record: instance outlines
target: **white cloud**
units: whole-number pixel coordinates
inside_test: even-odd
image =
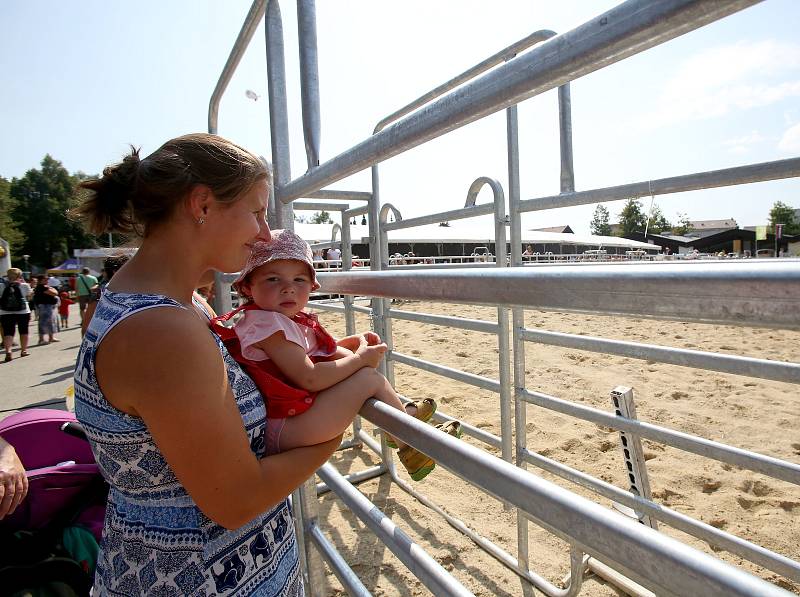
[[[793,125],[785,131],[778,145],[779,149],[784,152],[791,154],[796,154],[800,153],[800,123]]]
[[[766,139],[757,131],[750,132],[750,134],[727,140],[722,143],[723,147],[726,147],[730,153],[739,154],[747,153],[753,146],[763,142]]]
[[[768,40],[760,42],[745,42],[709,49],[686,60],[665,83],[653,109],[636,120],[642,129],[652,129],[677,123],[708,119],[751,108],[769,105],[791,97],[800,97],[800,44]]]

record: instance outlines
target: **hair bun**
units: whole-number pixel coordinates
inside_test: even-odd
[[[131,198],[136,186],[140,164],[139,152],[137,148],[131,147],[131,153],[125,156],[121,162],[104,168],[101,178],[84,181],[78,186],[92,192],[79,209],[80,214],[86,222],[87,227],[93,232],[97,234],[108,232],[119,232],[126,233],[135,232],[135,222],[132,216]]]

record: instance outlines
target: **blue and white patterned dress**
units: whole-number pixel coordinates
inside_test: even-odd
[[[219,526],[204,515],[176,478],[141,419],[115,409],[102,395],[95,376],[95,352],[106,333],[127,316],[148,308],[186,308],[165,296],[117,293],[106,290],[99,302],[79,352],[75,375],[75,399],[76,415],[86,431],[101,471],[111,486],[95,580],[94,595],[156,596],[225,595],[303,596],[292,516],[287,499],[239,529],[231,531]],[[260,457],[264,452],[265,410],[264,401],[253,383],[218,340],[230,384],[250,440],[251,449]]]

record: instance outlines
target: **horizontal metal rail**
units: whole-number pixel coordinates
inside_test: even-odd
[[[800,383],[800,364],[694,350],[644,344],[632,342],[525,328],[520,331],[520,336],[525,340],[548,345],[627,357],[732,374],[793,383]]]
[[[391,407],[371,399],[362,408],[359,414],[396,437],[429,455],[440,465],[479,488],[527,513],[536,523],[582,551],[600,560],[617,563],[622,572],[637,582],[661,595],[726,596],[742,595],[764,597],[768,595],[789,596],[788,592],[721,561],[538,477],[419,421],[401,414]]]
[[[753,164],[654,180],[631,183],[612,187],[564,193],[557,195],[524,200],[519,203],[519,212],[526,212],[620,200],[657,195],[661,195],[789,178],[800,177],[800,158],[791,158],[782,160]]]
[[[442,97],[298,178],[275,189],[277,200],[287,203],[435,138],[443,134],[636,54],[757,3],[760,0],[731,0],[711,3],[700,0],[629,0],[574,29],[549,40]]]
[[[291,204],[295,211],[300,210],[314,210],[337,211],[344,211],[350,208],[348,203],[329,203],[317,202],[295,201]]]
[[[521,395],[522,399],[538,406],[611,428],[624,431],[686,451],[770,476],[800,486],[800,465],[723,444],[636,420],[619,417],[598,409],[578,404],[541,393],[522,390]]]
[[[376,126],[373,132],[377,133],[391,123],[421,107],[436,98],[498,65],[513,58],[518,54],[532,46],[555,36],[555,32],[548,30],[540,30],[531,34],[498,52],[464,72],[423,95],[412,102],[381,120]]]
[[[531,451],[525,448],[521,454],[526,461],[544,470],[631,508],[637,512],[642,512],[668,524],[677,529],[692,535],[794,580],[800,581],[800,563],[736,536],[617,487],[583,472]]]
[[[697,322],[796,329],[800,329],[800,261],[787,259],[770,261],[745,260],[720,267],[714,261],[687,266],[681,263],[635,263],[623,267],[601,264],[584,267],[559,266],[474,269],[467,268],[405,271],[352,271],[318,276],[324,292],[407,299],[508,306],[599,314],[613,314]]]
[[[413,218],[400,220],[393,222],[387,222],[382,226],[387,232],[393,230],[413,228],[419,226],[438,223],[444,221],[451,221],[487,215],[494,213],[495,207],[491,202],[487,204],[480,204],[464,208]]]
[[[395,351],[391,351],[388,358],[396,362],[411,366],[428,372],[437,374],[450,379],[499,393],[500,389],[500,384],[498,381],[437,364],[429,361],[412,357]]]
[[[418,322],[428,324],[448,326],[454,328],[469,330],[486,333],[497,333],[499,328],[499,324],[495,322],[434,315],[393,309],[389,309],[387,315],[395,319]]]
[[[336,200],[346,200],[369,201],[372,195],[370,192],[358,191],[350,191],[326,189],[321,189],[304,195],[305,198],[313,199]]]
[[[354,514],[371,529],[386,547],[399,558],[420,581],[435,595],[470,596],[474,595],[456,580],[387,517],[365,496],[350,484],[346,482],[331,464],[327,463],[317,470],[318,475]]]

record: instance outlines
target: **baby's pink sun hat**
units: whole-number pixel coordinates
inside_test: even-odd
[[[291,230],[285,229],[272,229],[270,242],[256,241],[253,245],[251,254],[245,266],[241,271],[238,277],[232,284],[233,288],[241,293],[239,286],[252,271],[265,264],[277,260],[294,260],[304,262],[308,267],[312,283],[312,291],[321,287],[317,281],[313,264],[313,255],[309,244]]]

